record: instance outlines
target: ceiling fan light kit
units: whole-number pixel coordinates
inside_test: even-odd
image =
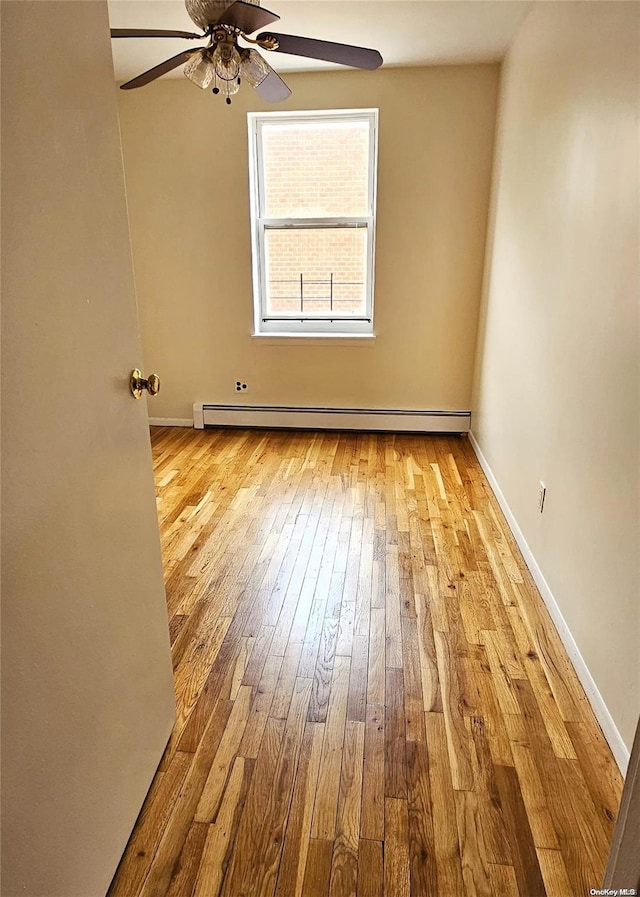
[[[240,52],[235,44],[227,41],[217,43],[212,55],[212,59],[214,70],[214,87],[212,92],[216,94],[221,92],[225,94],[227,104],[231,104],[231,96],[238,92],[240,84],[241,60]]]
[[[199,52],[188,61],[183,70],[183,74],[193,83],[202,89],[206,89],[210,84],[214,78],[215,72],[213,61],[210,57],[208,50],[205,49]]]
[[[190,40],[210,38],[208,46],[182,52],[123,84],[120,89],[131,89],[143,86],[184,63],[184,75],[201,89],[205,89],[213,83],[212,93],[225,95],[227,105],[231,103],[231,96],[238,92],[242,81],[246,81],[267,102],[279,102],[289,97],[292,92],[256,49],[238,46],[239,37],[268,51],[297,55],[370,70],[378,68],[383,60],[378,50],[290,35],[278,35],[265,32],[252,39],[248,35],[278,20],[279,16],[260,7],[259,0],[236,0],[230,4],[227,0],[185,0],[186,10],[193,22],[205,31],[202,35],[181,31],[166,31],[151,29],[111,29],[111,37],[116,38],[176,37]]]
[[[222,92],[226,97],[228,103],[231,103],[230,97],[238,92],[241,81],[241,70],[246,68],[241,52],[233,43],[221,41],[217,43],[213,49],[207,48],[200,51],[185,65],[183,72],[186,77],[200,88],[205,89],[213,83],[212,93],[217,94]]]
[[[252,48],[246,48],[241,51],[242,59],[242,76],[253,88],[257,88],[265,79],[269,75],[271,68],[262,57],[259,52]]]

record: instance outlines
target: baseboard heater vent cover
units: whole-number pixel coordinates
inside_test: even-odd
[[[444,433],[465,433],[469,431],[471,414],[467,411],[410,410],[306,407],[231,405],[193,403],[194,427],[199,430],[208,427],[232,427],[306,429],[316,430],[323,429],[370,431]]]

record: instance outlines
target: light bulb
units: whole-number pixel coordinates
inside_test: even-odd
[[[220,41],[216,46],[212,58],[216,76],[222,81],[228,82],[237,81],[240,71],[240,65],[241,61],[239,52],[232,42]]]
[[[257,87],[268,75],[272,69],[259,53],[255,50],[251,48],[246,48],[242,50],[240,74],[253,88]]]
[[[184,75],[190,80],[202,89],[206,89],[209,85],[215,76],[215,68],[213,63],[207,50],[202,50],[191,58],[184,67]]]

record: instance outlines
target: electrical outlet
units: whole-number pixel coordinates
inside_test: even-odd
[[[546,494],[546,485],[541,481],[539,481],[538,496],[538,509],[541,514],[543,513]]]
[[[240,380],[236,380],[235,383],[235,390],[238,392],[243,392],[247,391],[248,387],[246,382]]]

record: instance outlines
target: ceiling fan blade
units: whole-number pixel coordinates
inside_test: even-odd
[[[224,12],[216,24],[225,24],[234,27],[247,34],[250,34],[260,28],[265,27],[275,21],[279,20],[280,16],[252,3],[248,3],[243,0],[235,0]]]
[[[258,42],[270,38],[275,38],[279,45],[275,52],[297,55],[369,70],[377,69],[383,62],[381,54],[376,50],[338,43],[285,34],[276,34],[272,32],[264,32],[257,36]]]
[[[291,94],[291,90],[275,71],[272,68],[270,72],[261,82],[255,86],[255,90],[261,98],[268,102],[279,102],[287,99]]]
[[[202,48],[184,50],[175,56],[168,59],[131,80],[121,85],[121,89],[127,90],[144,86],[187,61],[190,57],[199,52]]]
[[[173,31],[153,29],[120,29],[116,28],[111,30],[111,38],[172,38],[203,39],[206,35],[183,31]]]

